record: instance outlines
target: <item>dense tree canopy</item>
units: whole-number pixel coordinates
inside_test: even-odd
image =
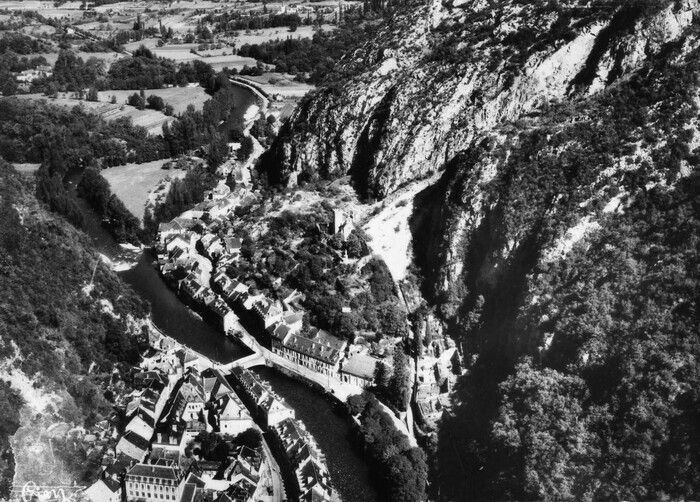
[[[351,414],[358,415],[361,423],[360,431],[370,464],[381,489],[382,494],[386,500],[401,502],[424,501],[427,481],[427,466],[424,452],[419,448],[411,446],[406,436],[396,428],[393,420],[372,394],[366,393],[348,398],[348,405]]]
[[[475,359],[454,394],[460,404],[440,430],[440,468],[445,496],[524,499],[594,499],[633,500],[694,499],[700,492],[698,399],[700,346],[697,311],[700,243],[698,151],[692,151],[689,124],[697,118],[698,51],[680,52],[677,45],[620,84],[574,105],[555,105],[538,119],[538,126],[520,130],[505,144],[491,144],[462,158],[461,198],[468,201],[474,189],[471,167],[485,158],[503,159],[494,182],[483,188],[490,208],[482,226],[465,239],[468,270],[457,287],[441,298],[450,304],[443,311]],[[585,217],[595,221],[588,234],[562,255],[548,253],[565,233]]]

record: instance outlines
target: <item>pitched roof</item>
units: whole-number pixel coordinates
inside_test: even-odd
[[[196,475],[194,473],[190,472],[186,479],[185,483],[193,485],[199,488],[204,488],[206,484],[203,480]]]
[[[151,428],[155,427],[155,419],[143,409],[139,408],[136,413],[132,420],[134,420],[138,418]]]
[[[236,420],[251,419],[250,413],[240,400],[235,394],[226,394],[222,400],[222,409],[220,415],[220,420]]]
[[[119,483],[109,478],[99,479],[84,491],[84,493],[88,500],[95,502],[102,502],[109,499],[121,488]]]
[[[193,484],[185,484],[180,495],[179,502],[196,502],[202,498],[202,489],[197,487]]]
[[[121,490],[121,486],[120,482],[113,479],[109,477],[107,477],[102,480],[110,491],[113,493],[116,493]]]
[[[138,476],[177,481],[180,479],[180,470],[176,466],[169,465],[143,464],[136,464],[127,472],[127,476]]]
[[[277,323],[272,325],[268,330],[272,338],[273,338],[281,342],[283,342],[290,332],[290,327],[283,323]]]
[[[321,330],[319,330],[313,338],[307,337],[300,334],[292,335],[285,340],[284,346],[290,349],[329,364],[334,364],[338,362],[341,356],[340,352],[344,346],[345,342]]]
[[[127,441],[141,450],[147,451],[150,446],[150,442],[133,431],[127,431],[122,437],[121,439]]]
[[[297,476],[300,482],[300,487],[303,493],[304,493],[312,489],[317,484],[325,491],[329,491],[328,479],[328,475],[321,465],[314,460],[305,463],[297,472]]]

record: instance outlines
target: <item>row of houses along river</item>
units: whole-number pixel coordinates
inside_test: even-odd
[[[350,442],[350,429],[347,421],[334,410],[334,404],[321,394],[311,389],[302,383],[276,373],[267,367],[253,370],[295,409],[297,416],[305,425],[325,454],[333,485],[344,502],[376,500],[376,492],[371,488],[368,469],[359,452]],[[230,363],[251,353],[246,347],[228,338],[221,332],[208,324],[181,302],[160,277],[154,265],[154,257],[150,250],[143,250],[134,256],[133,252],[126,258],[136,263],[129,268],[120,271],[118,275],[151,305],[152,320],[162,332],[199,353],[217,362]],[[127,253],[102,226],[99,218],[86,203],[80,200],[85,219],[85,231],[93,240],[98,250],[110,260],[123,261]],[[240,105],[236,108],[243,113],[256,99],[250,90],[240,87]],[[74,175],[69,181],[74,187],[80,179]]]

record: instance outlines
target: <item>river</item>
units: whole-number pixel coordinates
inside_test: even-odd
[[[301,420],[314,438],[325,456],[333,487],[337,490],[343,502],[373,502],[377,500],[377,495],[369,479],[369,470],[359,451],[350,443],[350,427],[346,418],[333,410],[332,404],[316,391],[294,379],[285,376],[268,367],[255,367],[251,369],[263,380],[269,383],[273,390],[286,400],[295,411],[297,419]]]
[[[325,455],[333,486],[338,492],[343,502],[372,502],[378,499],[370,482],[368,468],[358,452],[349,442],[350,429],[347,420],[333,410],[333,405],[320,394],[297,380],[283,376],[268,368],[262,367],[253,370],[295,409],[296,415],[305,425]],[[136,266],[117,274],[144,299],[150,302],[153,322],[167,335],[214,360],[221,362],[229,362],[249,354],[248,349],[232,341],[200,318],[184,305],[162,279],[154,266],[154,258],[148,250],[136,254]],[[82,199],[78,199],[84,214],[84,230],[93,240],[98,250],[112,260],[134,260],[134,254],[122,249],[107,231],[101,226],[100,219]]]
[[[155,258],[149,250],[134,252],[122,248],[109,233],[102,227],[100,219],[83,199],[77,198],[83,213],[84,221],[83,229],[92,239],[97,250],[111,260],[118,262],[136,262],[133,267],[117,273],[127,283],[145,300],[150,303],[153,322],[166,334],[217,362],[227,363],[245,356],[250,353],[248,349],[230,340],[203,320],[180,301],[175,294],[165,283],[159,275],[154,265]],[[81,174],[74,174],[69,177],[69,187],[74,188]]]
[[[152,320],[167,335],[215,361],[227,363],[251,353],[247,348],[227,338],[218,330],[208,324],[186,306],[179,299],[160,277],[154,264],[155,258],[148,250],[135,252],[123,249],[101,225],[101,220],[84,200],[77,198],[84,214],[84,230],[92,239],[97,249],[111,260],[118,262],[135,262],[134,266],[117,274],[151,305]],[[267,368],[258,368],[258,373],[296,410],[296,415],[305,425],[325,454],[333,485],[344,502],[372,502],[378,499],[369,479],[368,467],[349,441],[350,430],[346,419],[333,411],[333,406],[322,395],[296,380],[282,376]],[[241,94],[236,100],[236,108],[243,115],[250,105],[255,104],[256,98],[250,90],[237,86]],[[77,173],[67,179],[70,186],[74,189],[81,175]]]

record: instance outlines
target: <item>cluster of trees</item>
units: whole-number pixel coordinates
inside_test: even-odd
[[[26,55],[38,53],[44,51],[46,47],[45,43],[37,39],[24,34],[10,31],[11,32],[4,32],[0,37],[0,53],[11,52],[22,55]]]
[[[348,410],[354,416],[358,416],[361,424],[359,432],[370,466],[370,470],[386,500],[393,500],[407,502],[425,500],[428,474],[425,453],[420,448],[411,446],[407,437],[395,427],[393,420],[383,408],[372,393],[365,393],[360,395],[350,396],[348,400]]]
[[[406,411],[410,401],[412,389],[412,382],[410,366],[412,361],[405,352],[403,342],[399,342],[393,347],[392,368],[391,374],[388,370],[388,367],[383,363],[379,363],[376,367],[373,392],[384,402],[390,405],[401,412]]]
[[[79,228],[84,224],[84,217],[79,204],[73,195],[66,189],[62,175],[58,173],[50,173],[49,169],[45,167],[39,169],[36,174],[36,195],[38,199],[47,204],[50,210],[63,216],[74,225]]]
[[[223,142],[242,139],[244,126],[243,119],[236,109],[239,96],[238,91],[225,79],[217,80],[217,85],[221,85],[209,101],[204,103],[202,111],[197,111],[190,105],[184,113],[179,115],[177,120],[163,126],[163,139],[172,157],[204,145],[220,149]],[[216,168],[222,159],[219,157],[210,162]]]
[[[115,237],[120,242],[130,242],[135,244],[139,243],[140,221],[128,211],[121,200],[112,193],[108,182],[97,169],[91,167],[84,171],[77,188],[78,195],[88,202],[102,219],[104,225]]]
[[[44,65],[48,65],[48,63],[44,56],[20,56],[13,52],[10,51],[0,54],[0,67],[10,72],[20,72],[26,70],[35,68]]]
[[[223,435],[216,432],[201,432],[194,438],[193,447],[196,442],[199,447],[191,448],[192,453],[197,455],[208,461],[222,461],[227,459],[232,452],[230,446],[246,446],[253,449],[258,448],[262,442],[262,434],[256,429],[251,428],[241,432],[233,437],[227,434]]]
[[[12,51],[0,53],[0,91],[3,96],[9,96],[17,93],[18,85],[14,73],[36,68],[38,66],[47,64],[46,59],[42,56],[20,56],[16,53]]]
[[[85,61],[70,49],[61,49],[54,67],[52,75],[45,84],[45,91],[49,94],[53,94],[56,90],[69,91],[78,91],[92,86],[104,87],[101,83],[104,79],[105,74],[103,62],[97,58],[91,57]]]
[[[235,11],[232,11],[219,14],[209,14],[203,19],[208,23],[214,25],[214,33],[218,33],[245,30],[250,30],[268,28],[284,27],[295,28],[303,24],[311,24],[312,20],[308,18],[304,20],[297,14],[246,15]]]
[[[162,158],[165,154],[163,143],[149,136],[144,128],[133,126],[129,120],[119,120],[108,123],[97,116],[78,107],[71,110],[51,105],[43,101],[32,101],[13,98],[0,100],[0,152],[5,160],[13,162],[32,162],[42,164],[36,176],[36,193],[39,199],[47,203],[52,210],[66,216],[70,221],[79,226],[83,220],[82,214],[73,194],[66,189],[64,178],[71,171],[81,171],[89,167],[120,165],[130,161],[142,162]],[[110,215],[114,216],[119,211],[112,202]],[[119,230],[119,235],[132,234]],[[122,225],[115,225],[114,230],[121,229]]]
[[[367,254],[367,247],[358,232],[345,243],[339,236],[329,237],[322,229],[328,228],[329,218],[327,209],[320,207],[314,214],[284,212],[269,221],[269,231],[255,241],[244,238],[242,252],[243,260],[228,271],[233,275],[254,276],[259,286],[268,290],[271,295],[285,296],[284,287],[280,293],[270,282],[270,278],[279,277],[286,286],[304,293],[305,297],[304,305],[309,315],[309,324],[329,331],[338,336],[352,341],[358,331],[371,331],[380,338],[384,336],[402,336],[407,332],[406,313],[394,291],[393,282],[384,263],[378,259],[372,259],[359,277],[353,267],[342,262],[343,250],[352,247],[359,257]],[[295,241],[300,241],[292,250],[291,243]],[[255,219],[257,214],[246,215]]]
[[[145,128],[132,125],[129,120],[116,120],[108,123],[96,115],[78,106],[71,109],[56,106],[44,101],[22,100],[14,98],[0,99],[0,152],[7,161],[45,163],[51,173],[66,174],[69,169],[83,169],[98,162],[105,166],[119,165],[128,162],[146,162],[165,157],[164,145],[156,138],[149,136]]]
[[[122,47],[116,44],[115,44],[113,40],[100,40],[96,41],[90,40],[79,46],[79,51],[84,52],[90,53],[105,52],[112,52],[110,51],[119,52],[122,50]]]
[[[70,49],[61,49],[51,77],[36,82],[33,86],[36,90],[42,90],[51,96],[58,91],[79,91],[91,87],[99,90],[114,89],[135,89],[161,88],[168,85],[184,86],[190,83],[199,83],[208,91],[213,93],[217,88],[216,74],[209,64],[197,60],[177,65],[174,61],[156,56],[148,49],[141,45],[130,57],[121,58],[114,62],[106,73],[102,60],[92,57],[84,60]],[[95,45],[94,50],[101,48]]]
[[[256,138],[259,143],[265,148],[269,146],[276,136],[276,126],[277,120],[274,115],[270,114],[267,118],[261,114],[251,127],[250,130],[250,135]],[[247,158],[245,150],[242,154],[243,158]]]
[[[0,383],[0,411],[0,451],[10,451],[9,437],[15,434],[20,425],[20,410],[24,404],[23,399],[16,390],[7,382],[3,380]],[[0,496],[9,499],[12,488],[12,484],[14,476],[14,459],[12,455],[2,455],[0,458]]]
[[[260,44],[243,44],[238,51],[238,55],[255,58],[267,64],[275,66],[275,71],[294,74],[302,73],[309,75],[304,79],[311,83],[317,84],[332,76],[336,68],[336,63],[347,52],[352,48],[370,39],[377,27],[372,23],[364,22],[352,16],[348,16],[344,24],[331,32],[320,30],[315,33],[311,39],[290,39],[271,41]],[[333,76],[332,80],[339,80],[339,76]]]
[[[212,188],[217,184],[219,179],[209,170],[204,167],[194,167],[189,169],[184,178],[173,180],[164,201],[156,205],[152,211],[146,210],[144,217],[144,227],[147,235],[155,235],[159,223],[169,221],[178,216],[183,212],[193,207],[204,199],[204,193]]]
[[[488,229],[469,238],[470,274],[464,278],[462,301],[451,318],[478,359],[458,389],[458,401],[463,403],[441,428],[439,445],[443,495],[450,498],[523,499],[693,499],[700,493],[700,459],[697,454],[700,399],[697,360],[700,355],[697,333],[698,247],[700,241],[698,151],[692,151],[688,125],[697,118],[698,49],[684,53],[680,42],[623,82],[592,98],[546,110],[539,127],[517,132],[495,182],[485,193],[489,201]],[[586,214],[593,214],[599,227],[560,259],[544,261],[539,256]],[[476,271],[496,268],[488,260],[500,253],[506,241],[518,243],[498,273],[487,280]],[[621,211],[603,210],[614,195],[621,196]],[[464,179],[460,188],[468,198],[474,186]],[[505,150],[497,149],[491,154],[500,159]],[[637,145],[649,154],[637,157]]]
[[[199,83],[207,92],[214,93],[220,86],[220,80],[216,80],[217,74],[210,65],[200,60],[194,60],[190,62],[181,64],[175,77],[178,85],[182,86],[191,83]]]
[[[135,107],[141,110],[148,108],[158,111],[162,111],[166,115],[173,115],[173,109],[171,105],[167,104],[160,96],[152,94],[147,97],[145,95],[145,91],[141,90],[139,93],[135,93],[128,97],[127,104]]]
[[[137,89],[160,88],[166,85],[176,85],[177,66],[174,61],[157,57],[148,49],[142,46],[133,52],[131,57],[119,59],[112,64],[107,75],[109,80],[108,87],[115,89]]]

